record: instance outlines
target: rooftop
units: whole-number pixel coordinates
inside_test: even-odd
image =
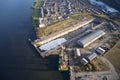
[[[100,54],[101,54],[101,55],[105,53],[105,50],[103,48],[99,47],[95,50]]]
[[[43,50],[47,51],[54,48],[59,45],[67,41],[67,40],[63,38],[59,38],[55,40],[54,40],[43,45],[39,47],[42,51]]]
[[[96,30],[91,33],[87,35],[79,40],[78,39],[78,44],[83,46],[84,47],[85,47],[91,43],[105,34],[106,33],[101,30]]]
[[[98,56],[97,55],[96,53],[92,53],[88,55],[87,58],[90,62],[91,61]]]

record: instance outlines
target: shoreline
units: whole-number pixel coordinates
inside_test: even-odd
[[[35,5],[32,5],[33,12],[32,15],[32,22],[34,27],[37,28],[39,25],[38,19],[39,17],[39,10],[42,5],[43,0],[42,2],[42,0],[38,0],[33,4]]]
[[[33,25],[35,28],[37,38],[39,38],[37,35],[37,30],[36,30],[39,26],[38,17],[39,19],[39,13],[38,13],[40,8],[42,5],[42,0],[37,0],[33,6],[32,5],[33,10],[32,19]],[[54,55],[58,55],[59,57],[60,58],[61,58],[60,55],[58,54],[49,54],[46,52],[41,52],[41,50],[39,50],[38,46],[36,44],[37,41],[39,41],[39,39],[33,41],[30,39],[27,40],[34,46],[34,47],[37,51],[43,58],[53,55],[54,57]],[[68,68],[68,64],[66,64],[66,68],[65,69],[63,68],[62,70],[61,66],[63,66],[60,64],[62,64],[62,61],[64,58],[58,60],[60,61],[58,62],[61,62],[61,63],[60,63],[59,64],[58,67],[58,71],[69,71]],[[37,20],[37,24],[36,22]],[[68,62],[67,60],[66,62]],[[58,48],[59,48],[59,47],[58,46]],[[52,51],[51,50],[51,52],[52,52]]]

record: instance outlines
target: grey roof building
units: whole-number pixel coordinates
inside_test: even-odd
[[[74,51],[75,56],[81,56],[80,51],[77,47]]]
[[[96,52],[100,54],[101,55],[102,55],[106,52],[105,51],[103,48],[99,47],[97,49],[96,47]]]
[[[88,55],[87,58],[90,62],[91,61],[98,56],[97,55],[96,53],[92,53]]]
[[[84,65],[88,64],[88,61],[84,58],[83,58],[79,61]]]
[[[93,42],[101,37],[105,34],[105,32],[101,30],[97,30],[93,31],[93,32],[89,34],[77,41],[77,42],[81,47],[85,47],[92,43]]]

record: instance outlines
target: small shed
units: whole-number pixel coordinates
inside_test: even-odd
[[[80,51],[78,48],[75,48],[74,52],[75,56],[81,56]]]
[[[88,64],[88,61],[84,58],[83,58],[79,61],[84,65]]]

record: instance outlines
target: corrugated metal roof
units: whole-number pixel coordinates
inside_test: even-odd
[[[78,39],[78,44],[83,46],[84,47],[85,47],[91,43],[99,38],[105,34],[105,32],[101,30],[96,30],[86,36],[82,38],[79,40]]]
[[[87,57],[88,60],[91,61],[98,56],[97,55],[96,53],[91,53],[93,54],[89,54]]]
[[[65,38],[59,38],[55,40],[54,40],[43,45],[39,47],[41,50],[46,50],[46,51],[50,50],[63,43],[67,41]]]
[[[105,53],[105,50],[103,48],[99,47],[95,50],[100,54],[101,54],[101,55]]]

